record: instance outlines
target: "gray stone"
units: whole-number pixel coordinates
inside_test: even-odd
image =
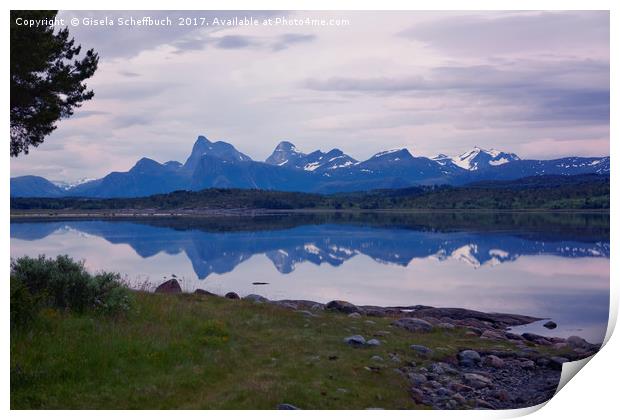
[[[414,332],[428,332],[432,331],[432,325],[428,322],[424,320],[417,318],[410,317],[406,318],[402,318],[395,321],[391,324],[397,327],[403,328],[409,331]]]
[[[381,356],[377,355],[373,355],[371,358],[372,361],[377,362],[383,362],[384,360]]]
[[[420,373],[414,373],[409,373],[407,376],[411,383],[415,385],[419,385],[423,384],[427,382],[427,380],[426,376]]]
[[[557,328],[557,324],[556,323],[552,321],[549,321],[544,324],[543,323],[543,328],[544,327],[548,329],[553,329]]]
[[[365,343],[369,346],[380,346],[381,344],[380,340],[374,338],[369,340]]]
[[[208,296],[217,296],[217,295],[208,291],[199,288],[194,291],[194,294]]]
[[[350,345],[357,346],[362,346],[366,344],[366,341],[363,336],[359,335],[353,335],[355,336],[346,337],[344,340],[345,343]]]
[[[463,350],[458,355],[459,362],[461,366],[472,367],[479,366],[481,362],[481,357],[479,353],[473,350]]]
[[[566,341],[571,347],[578,348],[586,348],[590,346],[588,342],[582,338],[577,336],[571,336],[566,339]]]
[[[520,364],[521,368],[528,370],[531,370],[535,368],[535,362],[531,360],[526,360],[528,361],[522,361]]]
[[[442,329],[447,329],[451,330],[455,328],[454,324],[445,322],[442,322],[438,324],[437,323],[436,327]]]
[[[499,340],[503,340],[506,338],[504,334],[500,332],[493,330],[486,330],[481,334],[480,338],[484,339]]]
[[[498,368],[502,368],[504,365],[504,361],[500,358],[497,356],[493,355],[489,355],[484,358],[484,364],[491,367]]]
[[[250,294],[244,297],[245,300],[254,301],[252,302],[261,303],[266,302],[269,300],[268,299],[260,295],[256,294]]]
[[[418,345],[414,344],[415,345],[411,345],[410,348],[420,355],[429,356],[434,352],[429,348],[425,346],[421,345]]]
[[[561,370],[564,363],[570,361],[566,358],[562,357],[551,357],[549,360],[549,367],[550,367],[557,370]]]
[[[175,279],[170,279],[161,284],[155,289],[155,293],[170,294],[178,294],[182,293],[182,290],[177,280]]]
[[[466,384],[474,388],[478,389],[487,387],[492,384],[492,380],[482,375],[474,373],[465,373],[463,376]]]
[[[335,300],[327,303],[325,308],[349,314],[356,312],[360,312],[358,307],[348,302],[339,300]]]
[[[347,317],[352,318],[360,318],[361,316],[362,315],[358,312],[353,312],[347,315],[349,316]]]

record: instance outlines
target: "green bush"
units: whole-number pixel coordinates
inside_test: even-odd
[[[34,297],[23,283],[15,277],[11,276],[10,281],[10,322],[12,327],[23,327],[31,323],[36,317],[39,307],[39,301]]]
[[[62,254],[54,259],[48,259],[42,255],[37,258],[23,257],[11,261],[11,272],[12,288],[15,281],[15,299],[16,311],[21,311],[18,306],[28,299],[26,290],[32,299],[39,300],[43,305],[80,312],[89,309],[101,310],[106,313],[114,313],[123,312],[129,309],[131,305],[131,296],[128,289],[120,282],[120,274],[104,272],[92,276],[85,268],[82,262],[76,262],[68,256]],[[12,312],[14,302],[12,289],[11,302]]]

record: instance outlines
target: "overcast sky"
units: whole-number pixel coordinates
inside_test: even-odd
[[[111,171],[126,171],[143,155],[160,161],[185,160],[197,136],[227,141],[256,160],[264,160],[280,140],[289,140],[306,152],[337,147],[361,161],[382,150],[406,146],[414,156],[457,155],[476,145],[516,153],[523,158],[550,158],[575,155],[592,156],[609,155],[609,12],[286,12],[62,12],[59,16],[68,21],[74,17],[171,17],[174,27],[70,27],[70,32],[84,48],[94,48],[100,55],[99,70],[87,83],[96,95],[69,119],[59,122],[57,130],[29,155],[11,159],[11,176],[34,174],[53,180],[73,180],[83,177],[101,177]],[[348,19],[349,25],[331,26],[176,27],[177,17],[227,17],[247,15],[262,19],[267,17]]]

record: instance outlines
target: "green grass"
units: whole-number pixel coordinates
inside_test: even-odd
[[[13,330],[11,334],[11,408],[80,409],[136,409],[140,408],[163,409],[273,409],[280,403],[289,403],[305,409],[360,409],[375,407],[398,409],[417,408],[409,396],[407,381],[394,369],[414,360],[418,365],[431,363],[409,349],[410,344],[423,344],[435,350],[433,360],[453,359],[460,348],[481,348],[512,349],[510,344],[482,340],[466,335],[464,330],[439,330],[426,334],[415,334],[390,326],[390,319],[363,317],[355,320],[338,313],[320,312],[318,317],[310,317],[274,305],[196,295],[166,295],[135,293],[135,304],[129,313],[115,317],[91,311],[80,313],[45,308],[29,329]],[[368,339],[379,331],[389,331],[377,348],[353,348],[343,343],[343,337],[360,333]],[[388,353],[396,353],[401,359],[400,363],[391,362]],[[377,364],[369,359],[373,355],[380,355],[385,361]]]

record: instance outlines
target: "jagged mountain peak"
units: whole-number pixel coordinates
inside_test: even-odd
[[[457,156],[449,156],[445,154],[439,154],[431,159],[443,166],[449,165],[453,165],[469,171],[474,171],[487,168],[491,166],[498,166],[521,159],[516,154],[512,153],[503,152],[492,148],[488,149],[479,146],[475,146],[471,149]]]

